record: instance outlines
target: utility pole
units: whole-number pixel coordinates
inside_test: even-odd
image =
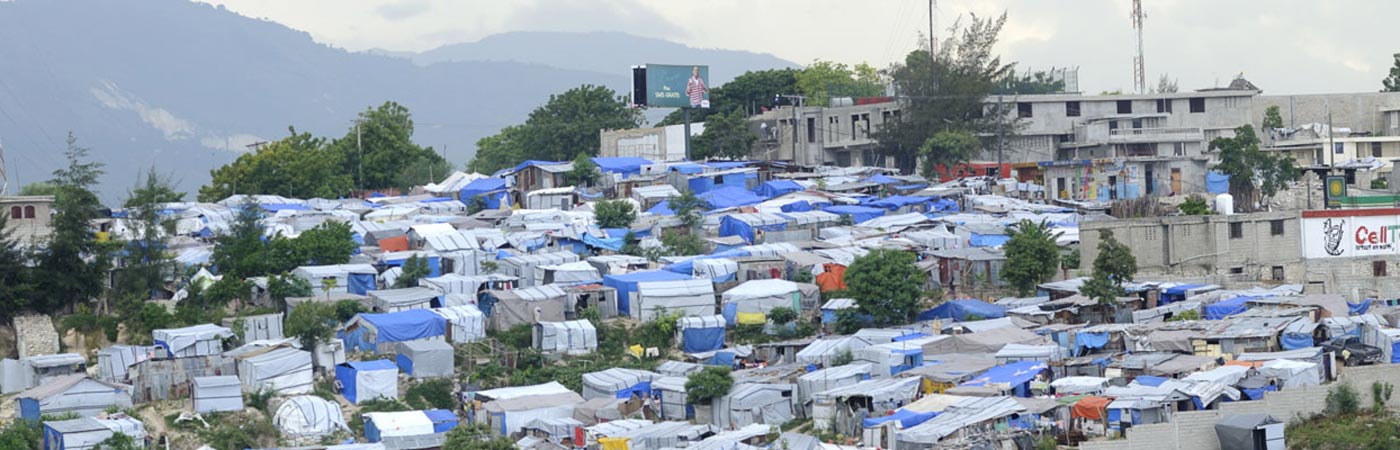
[[[0,196],[8,195],[8,186],[9,182],[7,172],[7,164],[5,160],[4,153],[3,142],[0,142]]]
[[[1325,102],[1328,124],[1328,134],[1329,146],[1328,150],[1329,158],[1329,168],[1328,172],[1330,175],[1335,167],[1335,158],[1336,150],[1334,136],[1334,131],[1332,119],[1332,114],[1330,111],[1330,101]]]
[[[936,61],[937,49],[936,35],[934,31],[935,15],[935,8],[936,0],[929,0],[928,4],[929,8],[929,34],[930,56],[931,63]]]
[[[683,107],[684,117],[684,127],[683,131],[684,135],[684,152],[686,160],[690,160],[691,156],[691,107]]]

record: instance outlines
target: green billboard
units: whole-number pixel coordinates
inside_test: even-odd
[[[676,65],[646,64],[642,80],[634,80],[635,95],[644,94],[645,99],[637,104],[655,107],[709,107],[709,88],[708,65]]]

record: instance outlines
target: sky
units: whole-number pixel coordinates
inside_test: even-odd
[[[817,59],[853,64],[865,62],[884,68],[916,47],[929,28],[928,1],[899,0],[506,0],[199,0],[221,5],[246,16],[272,20],[308,33],[319,42],[353,51],[372,49],[422,51],[451,43],[471,42],[496,33],[512,31],[619,31],[696,46],[768,53],[805,65]],[[1400,14],[1400,2],[1348,0],[1320,2],[1296,0],[1143,0],[1145,65],[1149,85],[1155,86],[1164,73],[1184,90],[1224,86],[1239,73],[1269,94],[1377,91],[1400,47],[1400,28],[1391,24]],[[1132,0],[937,0],[936,35],[972,14],[987,16],[1005,13],[1009,16],[998,47],[1003,61],[1016,62],[1019,71],[1077,66],[1081,92],[1132,90],[1132,63],[1136,45],[1129,15]]]

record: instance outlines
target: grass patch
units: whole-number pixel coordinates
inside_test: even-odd
[[[1286,440],[1290,449],[1307,450],[1359,449],[1372,450],[1400,448],[1400,418],[1386,414],[1357,413],[1352,414],[1329,416],[1320,415],[1290,423],[1285,430]]]

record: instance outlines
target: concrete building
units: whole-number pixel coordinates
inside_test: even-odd
[[[1302,280],[1309,291],[1342,294],[1354,302],[1366,298],[1390,298],[1400,289],[1400,277],[1391,276],[1400,272],[1400,245],[1394,241],[1400,237],[1400,208],[1369,208],[1365,209],[1340,209],[1303,211],[1301,221],[1301,253],[1306,259],[1306,273]]]
[[[16,241],[25,244],[35,244],[46,240],[52,232],[51,211],[51,206],[54,201],[54,196],[13,196],[11,197],[0,197],[0,214],[6,214],[7,221],[6,229]]]
[[[1176,216],[1148,218],[1087,221],[1080,224],[1081,271],[1090,272],[1096,256],[1100,230],[1112,230],[1115,239],[1127,246],[1136,256],[1140,277],[1202,278],[1212,283],[1223,284],[1267,281],[1300,283],[1305,279],[1302,253],[1300,249],[1300,224],[1297,212],[1265,212],[1250,214],[1199,216]]]
[[[656,162],[680,161],[686,159],[684,125],[673,125],[660,127],[600,131],[600,157],[640,157]],[[704,132],[704,122],[691,123],[692,139]]]
[[[802,165],[829,165],[842,167],[861,166],[889,167],[877,150],[878,144],[874,137],[875,132],[885,123],[899,118],[899,103],[887,98],[876,98],[867,103],[862,99],[860,104],[829,107],[780,107],[751,117],[750,121],[760,137],[751,153],[753,158],[761,160],[783,160]]]

